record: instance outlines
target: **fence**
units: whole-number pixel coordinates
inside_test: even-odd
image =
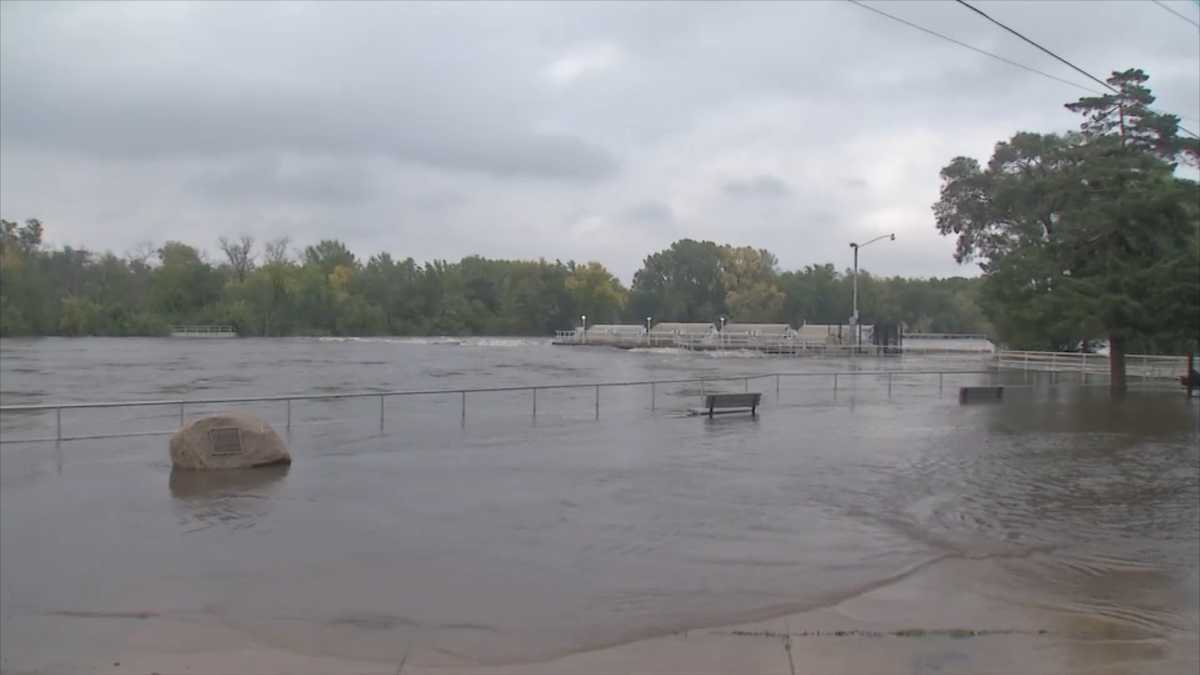
[[[646,334],[639,336],[627,336],[600,334],[584,336],[576,331],[557,331],[553,343],[560,345],[583,345],[625,348],[674,348],[692,351],[756,351],[774,355],[791,356],[847,356],[882,353],[895,355],[909,352],[925,354],[937,352],[960,353],[992,353],[990,342],[975,348],[946,348],[933,341],[922,341],[917,345],[908,348],[898,345],[878,346],[867,342],[856,346],[846,343],[807,340],[794,335],[790,337],[775,335],[723,335],[719,333],[706,335],[670,334]]]
[[[714,386],[741,386],[741,391],[749,391],[751,382],[773,383],[777,400],[784,380],[795,378],[811,378],[824,379],[835,396],[846,379],[874,377],[886,380],[887,397],[891,398],[896,378],[914,376],[937,377],[938,395],[943,395],[947,376],[994,376],[996,370],[914,370],[898,369],[813,372],[787,372],[696,378],[585,383],[528,385],[497,387],[337,393],[298,395],[77,403],[26,404],[0,406],[0,421],[6,416],[53,414],[54,435],[49,437],[11,438],[6,434],[0,437],[0,443],[64,441],[173,434],[175,428],[140,431],[124,430],[114,433],[64,434],[63,413],[76,411],[138,408],[177,408],[179,426],[185,422],[187,411],[207,406],[235,404],[279,404],[282,408],[285,429],[293,427],[293,403],[312,401],[378,400],[378,430],[385,431],[387,422],[385,401],[394,398],[417,397],[454,397],[458,398],[459,426],[467,427],[470,397],[489,393],[528,394],[530,418],[535,423],[538,417],[539,392],[567,390],[591,392],[593,419],[600,420],[602,389],[643,388],[647,397],[647,409],[656,411],[661,395],[658,389],[674,385],[698,385],[700,395]]]
[[[1091,376],[1109,377],[1109,357],[1103,354],[1033,351],[998,351],[995,355],[995,361],[998,368],[1031,371],[1078,373],[1084,383]],[[1187,373],[1187,356],[1182,356],[1126,354],[1126,366],[1127,380],[1139,379],[1146,380],[1174,379]]]
[[[181,326],[171,326],[171,337],[236,337],[237,333],[232,326],[222,325],[185,325]]]

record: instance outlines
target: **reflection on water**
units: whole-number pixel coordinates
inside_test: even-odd
[[[269,514],[276,495],[282,490],[282,482],[291,467],[287,465],[235,470],[207,471],[172,470],[168,482],[176,513],[185,534],[216,526],[238,529],[249,529]]]

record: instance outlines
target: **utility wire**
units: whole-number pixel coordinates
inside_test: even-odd
[[[859,0],[849,0],[847,1],[867,10],[925,33],[934,36],[970,50],[1044,77],[1096,95],[1101,95],[1104,93],[1088,87],[1056,76],[988,51],[981,49],[938,32],[919,25],[864,3]]]
[[[981,10],[973,6],[964,0],[955,0],[961,5],[978,14],[1008,32],[1052,57],[1095,82],[1115,93],[1120,93],[1117,89],[1106,82],[1096,77],[1045,47],[997,20]]]
[[[1151,0],[1153,2],[1164,10],[1176,16],[1194,26],[1200,29],[1200,24],[1187,16],[1176,11],[1160,0]]]
[[[1045,47],[992,17],[964,0],[956,0],[957,3],[980,15],[989,21],[1034,47],[1047,54],[1093,81],[1105,87],[1114,93],[1121,93],[1118,89],[1096,77]],[[1200,138],[1200,135],[1186,128],[1176,125],[1179,129],[1194,137]]]

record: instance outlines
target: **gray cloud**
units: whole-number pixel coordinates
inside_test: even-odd
[[[669,205],[659,201],[649,200],[634,205],[625,210],[622,215],[623,219],[640,224],[663,225],[672,224],[675,220],[674,213]]]
[[[728,181],[723,186],[724,193],[739,197],[755,197],[773,199],[785,197],[791,194],[791,190],[785,182],[776,176],[766,175],[759,175],[752,178]]]
[[[51,242],[124,250],[151,236],[213,246],[210,232],[253,234],[262,239],[289,233],[299,245],[321,237],[340,236],[363,257],[382,250],[419,259],[473,254],[599,260],[628,280],[645,255],[685,235],[770,248],[787,268],[813,263],[848,264],[846,242],[896,230],[897,241],[870,253],[863,266],[883,274],[975,273],[952,262],[953,243],[935,234],[929,206],[938,197],[938,170],[955,154],[986,157],[995,142],[1021,129],[1051,131],[1075,128],[1080,120],[1060,106],[1083,93],[942,42],[846,3],[501,4],[53,3],[0,2],[0,201],[5,219],[42,218]],[[1112,2],[1082,14],[1074,2],[984,3],[988,11],[1098,74],[1137,65],[1149,71],[1159,107],[1179,113],[1200,128],[1200,62],[1194,28],[1147,2]],[[963,8],[941,2],[890,3],[887,10],[969,43],[1071,79],[1076,77]]]

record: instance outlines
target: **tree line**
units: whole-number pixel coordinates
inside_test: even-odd
[[[243,336],[336,335],[544,335],[574,327],[585,314],[590,324],[659,321],[718,321],[810,323],[846,323],[851,305],[851,275],[828,264],[781,272],[775,256],[766,250],[684,239],[646,257],[628,289],[599,262],[490,259],[471,255],[456,262],[437,260],[422,264],[381,252],[363,261],[338,240],[326,240],[295,250],[286,237],[257,245],[253,238],[219,239],[217,261],[195,246],[173,241],[120,256],[64,246],[54,249],[43,246],[44,225],[34,218],[22,223],[0,220],[0,335],[133,336],[166,335],[173,324],[230,324]],[[876,276],[859,271],[859,303],[862,322],[903,321],[911,332],[983,332],[989,329],[977,303],[979,280],[970,278],[922,279]]]

